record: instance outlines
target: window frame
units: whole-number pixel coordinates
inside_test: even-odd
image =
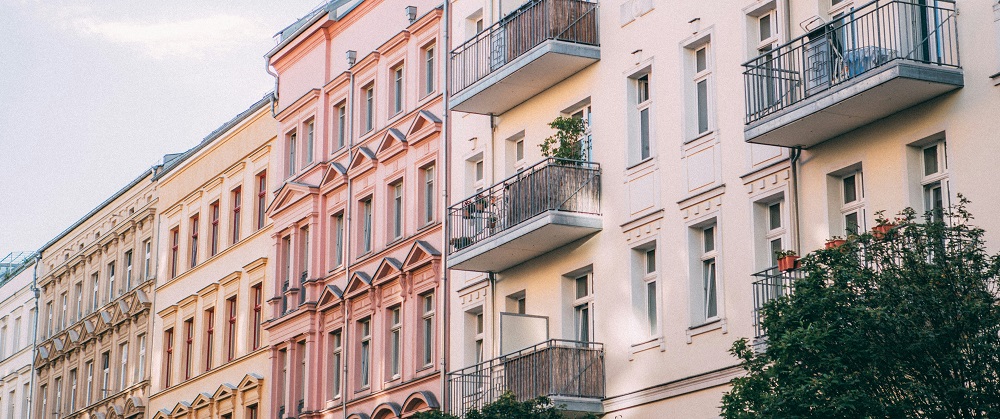
[[[839,199],[840,227],[839,231],[845,235],[856,234],[866,230],[865,196],[863,171],[860,168],[843,174],[837,177],[838,185]],[[847,201],[846,180],[853,176],[855,200]],[[848,216],[853,214],[857,216],[857,231],[850,232],[846,221]]]

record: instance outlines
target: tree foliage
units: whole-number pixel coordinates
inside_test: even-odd
[[[730,352],[740,360],[746,376],[735,379],[731,391],[723,397],[723,415],[727,418],[787,418],[810,417],[835,418],[947,418],[1000,417],[1000,310],[998,306],[998,256],[986,253],[982,230],[972,226],[964,197],[959,205],[946,212],[919,217],[909,208],[893,221],[880,219],[880,225],[893,226],[889,231],[854,235],[841,247],[817,251],[803,258],[793,294],[769,302],[763,307],[766,350],[756,352],[745,338],[735,342]]]
[[[559,116],[548,125],[557,131],[555,134],[543,140],[540,146],[543,156],[571,160],[584,160],[583,150],[583,137],[586,131],[586,124],[584,120],[580,118],[568,117]]]
[[[464,419],[558,419],[562,417],[560,411],[549,398],[542,396],[520,402],[512,392],[506,392],[497,400],[484,406],[481,410],[473,409],[465,413]],[[458,417],[439,411],[418,413],[413,419],[459,419]],[[596,418],[590,415],[584,418]]]

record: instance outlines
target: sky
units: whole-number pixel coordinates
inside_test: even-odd
[[[110,0],[0,0],[0,140],[0,258],[12,251],[38,249],[150,167],[162,161],[163,154],[183,152],[274,88],[274,78],[265,72],[264,54],[275,45],[274,34],[324,2],[320,0],[245,0],[235,1],[173,0],[165,2]]]

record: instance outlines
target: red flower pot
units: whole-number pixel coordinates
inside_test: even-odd
[[[890,231],[896,227],[896,224],[890,223],[888,224],[881,224],[876,226],[872,228],[872,233],[875,238],[880,240],[884,238]]]
[[[832,249],[837,248],[845,244],[847,240],[839,239],[830,239],[832,240],[827,240],[825,244],[825,249]]]
[[[778,259],[778,266],[779,270],[785,272],[792,271],[798,268],[799,264],[799,256],[793,255],[788,256],[784,256]]]

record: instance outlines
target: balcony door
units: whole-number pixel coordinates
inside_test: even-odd
[[[582,156],[581,160],[586,161],[592,161],[592,108],[589,104],[571,113],[572,118],[582,119],[585,123],[585,133],[580,143]]]

